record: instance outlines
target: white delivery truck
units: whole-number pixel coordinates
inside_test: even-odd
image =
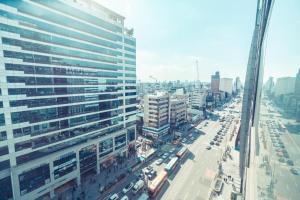
[[[139,190],[143,188],[144,184],[144,181],[142,180],[138,180],[135,184],[133,188],[133,193],[136,194]]]

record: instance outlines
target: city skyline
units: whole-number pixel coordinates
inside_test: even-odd
[[[234,78],[238,75],[244,84],[246,68],[255,16],[256,2],[235,2],[230,4],[224,1],[215,5],[211,2],[197,1],[187,4],[179,2],[169,1],[160,2],[156,1],[118,0],[107,1],[103,0],[96,0],[100,3],[107,7],[120,13],[126,18],[126,22],[129,27],[135,27],[134,32],[137,39],[137,79],[143,82],[154,81],[148,77],[154,76],[161,81],[168,80],[196,80],[196,60],[199,60],[199,76],[201,81],[206,82],[210,82],[210,76],[216,71],[220,71],[221,77],[227,77]],[[287,76],[294,76],[300,66],[298,55],[300,51],[300,45],[297,46],[297,34],[300,30],[300,14],[299,10],[300,6],[296,0],[290,0],[283,2],[277,2],[274,7],[268,33],[266,40],[267,44],[267,52],[265,56],[265,65],[264,82],[270,76],[276,77]],[[194,25],[199,23],[199,27]],[[218,15],[213,14],[217,11]],[[184,15],[181,14],[189,12]]]

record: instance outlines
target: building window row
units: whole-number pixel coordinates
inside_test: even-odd
[[[107,100],[111,99],[112,100],[122,96],[122,92],[117,94],[107,94],[99,95],[97,94],[93,95],[73,96],[67,97],[47,98],[34,99],[16,100],[12,100],[9,102],[11,107],[26,106],[29,108],[39,107],[55,105],[61,105],[66,104],[83,102],[96,101],[100,101]]]
[[[125,38],[124,41],[125,43],[135,47],[136,45],[136,41],[134,40],[129,39]]]
[[[124,49],[127,51],[134,53],[136,53],[136,49],[134,48],[130,48],[125,46]]]
[[[91,136],[82,137],[74,139],[71,141],[63,142],[59,144],[54,145],[50,147],[44,148],[40,150],[33,151],[33,152],[18,156],[16,160],[18,165],[29,162],[35,159],[43,157],[60,150],[66,149],[79,144],[87,142],[89,140],[98,139],[106,135],[110,135],[112,133],[123,129],[124,127],[123,122],[123,118],[118,118],[111,120],[107,120],[107,121],[85,126],[78,128],[79,131],[86,132],[86,133],[94,131],[98,131],[97,134],[89,135]],[[108,128],[105,130],[100,130],[104,128]]]
[[[27,135],[35,136],[39,135],[58,130],[60,130],[73,127],[82,124],[89,123],[94,121],[98,121],[102,119],[111,118],[119,115],[122,114],[123,110],[121,109],[117,109],[119,110],[116,110],[100,113],[70,119],[62,120],[51,122],[49,122],[37,125],[25,127],[23,128],[13,129],[13,134],[15,138],[17,137],[21,137]]]
[[[34,1],[37,3],[44,5],[53,9],[58,10],[69,15],[80,19],[109,30],[115,32],[122,33],[122,28],[118,26],[111,23],[105,21],[99,18],[88,13],[83,12],[83,11],[69,5],[62,2],[50,1]]]
[[[36,86],[43,85],[117,85],[123,83],[123,81],[121,80],[112,80],[108,79],[108,80],[103,79],[81,78],[57,78],[39,77],[35,77],[11,76],[7,76],[7,82],[10,83],[23,83],[26,85],[38,85]],[[135,86],[126,86],[126,89],[135,89]]]
[[[25,41],[9,38],[3,37],[2,40],[2,44],[20,47],[22,50],[31,51],[39,53],[43,53],[57,55],[62,55],[72,57],[87,59],[97,61],[111,63],[115,64],[120,63],[122,63],[122,60],[115,57],[111,57],[105,56],[99,54],[91,53],[84,52],[76,50],[63,48],[62,47],[52,46]]]
[[[78,60],[70,58],[63,58],[50,56],[40,55],[28,53],[24,53],[12,51],[4,50],[3,53],[4,57],[9,58],[21,59],[24,62],[30,63],[49,64],[60,65],[65,66],[78,67],[95,69],[110,70],[114,71],[121,70],[122,70],[122,66],[104,63],[95,62],[80,60]]]
[[[21,1],[17,2],[13,1],[5,1],[1,3],[3,3],[8,4],[6,5],[12,6],[18,9],[19,12],[27,14],[31,16],[33,16],[39,19],[43,19],[50,22],[54,23],[77,30],[94,35],[97,35],[109,40],[114,41],[121,41],[122,37],[118,35],[89,25],[84,23],[62,15],[38,6]],[[9,16],[17,20],[24,21],[28,24],[37,25],[39,21],[40,23],[43,21],[41,21],[19,15],[12,14],[14,15]],[[43,22],[45,24],[51,25],[51,24]]]
[[[77,105],[60,107],[35,110],[31,110],[11,113],[12,124],[13,123],[14,124],[26,122],[35,123],[37,122],[50,120],[67,117],[72,116],[79,115],[92,112],[101,111],[117,108],[121,106],[123,106],[123,100],[113,100],[115,101],[110,101],[91,104]]]
[[[120,56],[123,54],[119,51],[105,48],[93,45],[84,43],[70,39],[68,39],[48,34],[38,32],[21,28],[12,26],[11,25],[3,24],[0,23],[0,30],[19,34],[21,38],[24,38],[33,40],[43,42],[60,45],[84,50],[96,52],[108,55],[115,56]],[[105,40],[105,43],[101,42],[100,43],[101,45],[116,49],[117,48],[121,48],[121,46],[119,45],[107,43]],[[0,11],[0,15],[3,14],[1,10]],[[93,44],[98,44],[94,42]]]
[[[85,69],[78,68],[76,69],[77,68],[50,67],[31,65],[27,65],[17,64],[5,63],[5,69],[8,70],[18,71],[22,71],[26,74],[35,74],[48,75],[53,75],[56,77],[58,76],[56,75],[75,76],[81,76],[79,77],[86,76],[96,77],[107,78],[119,78],[123,76],[123,73],[117,72],[97,71],[89,71]],[[120,79],[118,80],[104,79],[107,81],[105,82],[113,81],[120,81]]]
[[[85,127],[79,127],[74,129],[62,131],[57,133],[41,137],[34,139],[29,140],[21,142],[15,144],[15,151],[19,151],[27,148],[31,148],[33,149],[37,148],[62,141],[68,139],[81,135],[88,133],[88,131],[86,131]],[[107,120],[103,122],[100,122],[100,128],[104,128],[107,123],[110,123]],[[110,114],[109,116],[105,116],[99,119],[101,119],[101,120],[113,117]],[[89,131],[91,130],[89,129],[88,129]]]
[[[91,43],[116,49],[120,49],[123,47],[122,46],[113,42],[112,42],[88,35],[73,31],[70,31],[62,28],[56,25],[51,24],[30,18],[18,15],[2,10],[0,10],[0,16],[13,20],[18,20],[23,25],[31,28],[30,26],[36,27],[37,29],[47,31],[45,32],[53,33],[64,36],[77,39]],[[20,32],[20,30],[23,30],[23,33],[28,31],[24,29],[17,29],[19,30],[13,29],[16,27],[10,26],[5,26],[7,27],[3,27],[3,31],[6,31],[16,33]],[[36,37],[32,37],[33,40]]]
[[[75,152],[70,152],[61,156],[55,160],[53,161],[54,171],[54,179],[57,179],[77,169],[77,165],[76,154]]]
[[[57,95],[78,94],[98,93],[115,92],[121,92],[123,89],[123,87],[115,86],[99,86],[97,87],[62,87],[34,88],[8,88],[8,94],[11,95],[16,95],[37,96],[44,96]],[[132,95],[136,95],[136,91],[131,93],[127,93],[125,94]]]

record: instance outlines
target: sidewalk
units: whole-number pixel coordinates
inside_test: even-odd
[[[67,195],[64,196],[64,199],[69,200],[82,200],[87,199],[85,200],[96,199],[103,199],[109,195],[113,189],[117,187],[123,182],[131,175],[128,171],[136,162],[136,155],[119,162],[115,165],[113,165],[106,169],[104,169],[98,174],[94,175],[90,175],[86,177],[86,181],[82,183],[79,187],[69,190]],[[100,187],[105,190],[100,194]]]
[[[220,168],[222,168],[222,172],[221,174],[216,176],[215,179],[219,178],[223,181],[223,186],[222,191],[218,194],[215,193],[212,187],[212,192],[209,198],[210,199],[218,200],[221,199],[231,199],[231,193],[235,191],[239,194],[241,181],[239,174],[239,156],[240,152],[236,150],[235,151],[234,145],[235,147],[235,140],[237,136],[236,130],[235,133],[231,140],[229,139],[227,140],[227,144],[224,146],[231,148],[226,151],[227,153],[223,152],[223,154],[226,159],[226,162],[222,159]],[[233,127],[231,127],[227,134],[228,134],[227,137],[230,137],[231,131],[233,131]]]

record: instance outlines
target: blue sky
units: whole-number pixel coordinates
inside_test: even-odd
[[[233,77],[240,76],[243,81],[244,79],[255,18],[256,1],[252,0],[234,0],[230,1],[222,0],[218,1],[198,0],[181,1],[176,0],[97,0],[103,5],[121,14],[126,17],[125,23],[127,27],[133,27],[135,30],[134,34],[137,40],[137,78],[143,81],[149,81],[151,75],[161,80],[196,80],[196,60],[199,60],[199,76],[201,81],[209,81],[211,74],[218,70],[220,71],[222,77]],[[265,59],[265,76],[295,76],[297,70],[300,66],[300,37],[296,34],[300,35],[300,0],[276,0],[274,6],[267,41],[267,51]]]

